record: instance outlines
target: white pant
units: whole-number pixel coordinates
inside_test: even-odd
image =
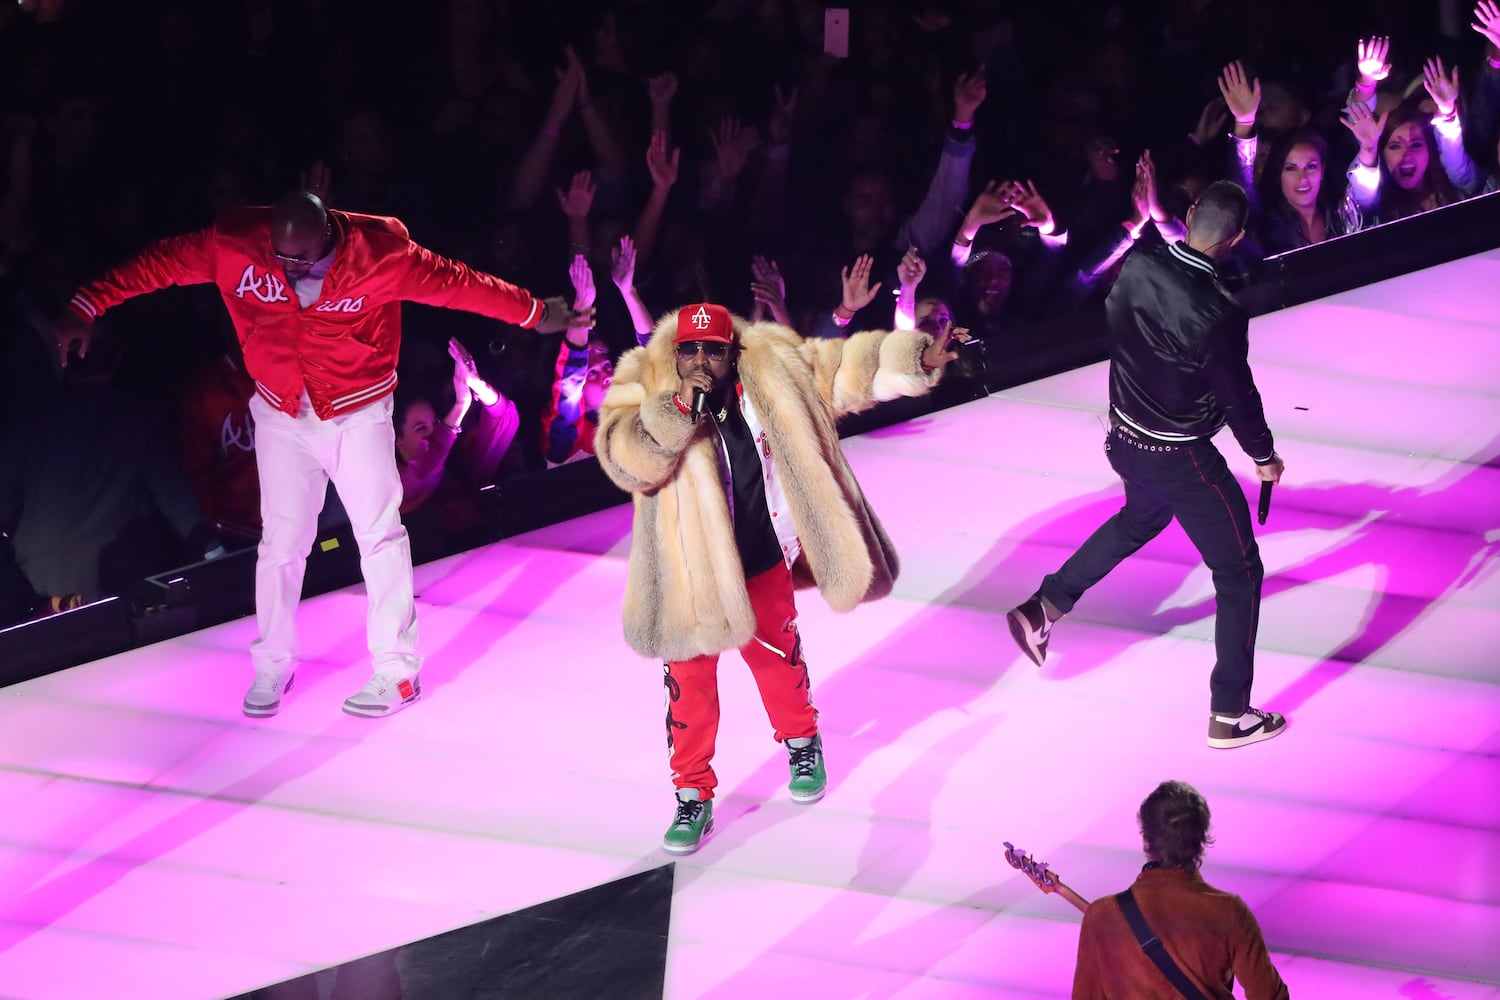
[[[317,522],[330,478],[346,510],[359,549],[368,598],[367,638],[375,672],[398,678],[415,677],[421,663],[416,651],[417,632],[410,549],[406,531],[398,514],[403,492],[395,462],[391,396],[326,421],[315,417],[305,397],[300,415],[295,418],[273,408],[257,394],[249,401],[255,424],[263,526],[256,568],[256,608],[258,636],[250,648],[256,671],[281,671],[293,668],[298,654],[295,617],[303,583],[307,557],[317,532]]]

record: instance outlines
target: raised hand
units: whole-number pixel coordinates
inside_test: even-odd
[[[569,219],[578,220],[587,218],[595,195],[595,188],[590,171],[578,171],[572,179],[570,187],[567,192],[557,188],[556,193],[561,210]]]
[[[759,255],[752,257],[751,267],[753,278],[751,288],[757,311],[762,310],[768,311],[774,321],[790,327],[791,321],[785,298],[786,292],[784,280],[780,273],[778,264],[773,260]]]
[[[1011,182],[1004,186],[1001,197],[1010,205],[1023,214],[1025,221],[1024,225],[1035,227],[1044,234],[1049,234],[1055,231],[1056,227],[1055,219],[1049,206],[1031,181],[1024,182]]]
[[[1221,96],[1212,99],[1204,107],[1192,134],[1192,138],[1195,144],[1201,146],[1206,145],[1224,131],[1230,118],[1230,114],[1226,100]]]
[[[668,152],[667,137],[664,131],[658,130],[653,132],[647,151],[647,165],[656,188],[664,190],[669,189],[676,183],[679,174],[680,148],[673,148]]]
[[[456,338],[450,338],[448,346],[448,354],[454,359],[456,371],[461,371],[466,379],[471,375],[477,375],[477,365],[468,349]]]
[[[869,284],[870,273],[875,259],[870,255],[861,255],[852,266],[841,269],[841,279],[843,288],[842,309],[851,316],[870,303],[878,292],[883,283],[878,282],[871,288]]]
[[[987,96],[986,67],[981,64],[973,74],[961,74],[956,78],[953,89],[954,111],[954,121],[961,123],[972,122],[974,114]]]
[[[1137,177],[1135,197],[1137,191],[1144,202],[1146,217],[1159,222],[1166,222],[1170,216],[1160,202],[1156,171],[1150,149],[1143,151],[1137,163],[1136,172]]]
[[[1479,0],[1475,7],[1472,15],[1475,19],[1470,27],[1487,40],[1491,49],[1491,56],[1500,55],[1500,4],[1493,0]]]
[[[908,248],[898,266],[897,270],[899,283],[905,288],[915,289],[921,282],[927,273],[927,266],[916,247],[912,246]]]
[[[1155,200],[1155,191],[1154,168],[1150,165],[1149,151],[1145,151],[1137,161],[1135,175],[1135,179],[1132,189],[1132,204],[1138,216],[1143,220],[1152,217],[1152,211]]]
[[[1369,39],[1360,39],[1357,44],[1357,70],[1359,74],[1359,89],[1366,91],[1372,91],[1378,82],[1387,78],[1392,68],[1388,60],[1389,36],[1374,36]]]
[[[457,427],[465,416],[472,396],[486,407],[493,405],[500,398],[495,389],[479,374],[472,355],[456,337],[449,340],[449,354],[454,360],[453,384],[455,396],[455,406],[446,422],[452,427]]]
[[[977,195],[966,216],[962,231],[963,237],[971,241],[982,226],[1002,221],[1017,213],[1005,196],[1006,185],[996,181],[990,181]]]
[[[774,89],[772,110],[768,125],[768,134],[771,144],[779,146],[787,145],[791,141],[796,107],[799,91],[795,86],[788,92],[783,92],[781,85],[775,84]]]
[[[575,292],[573,309],[575,313],[585,313],[593,308],[596,298],[596,289],[592,271],[585,255],[575,255],[569,267],[569,277]]]
[[[327,164],[321,160],[315,162],[305,171],[300,174],[300,186],[303,191],[314,195],[326,203],[331,181],[331,171]]]
[[[580,108],[589,108],[591,101],[587,75],[587,71],[573,46],[569,45],[565,47],[565,55],[569,65],[569,72],[575,74],[577,91],[577,101]]]
[[[1348,128],[1358,141],[1362,154],[1372,154],[1378,145],[1386,123],[1389,112],[1375,116],[1363,103],[1353,103],[1346,105],[1341,121]]]
[[[558,80],[547,118],[548,126],[554,128],[559,127],[572,111],[578,99],[583,75],[583,69],[570,45],[565,50],[566,66],[554,70]]]
[[[1447,73],[1440,57],[1434,57],[1425,63],[1423,80],[1425,88],[1437,106],[1437,116],[1444,118],[1451,117],[1455,112],[1459,94],[1458,67],[1453,67],[1451,74]]]
[[[760,140],[753,130],[745,128],[742,123],[730,116],[723,116],[717,129],[709,132],[715,151],[720,179],[727,182],[737,177],[747,164],[749,156],[759,144]]]
[[[1242,63],[1236,60],[1228,64],[1221,73],[1218,82],[1220,92],[1230,113],[1240,125],[1248,126],[1253,124],[1261,99],[1262,93],[1260,81],[1249,77]]]
[[[448,353],[454,362],[454,370],[452,380],[456,398],[462,400],[470,395],[470,379],[478,377],[477,368],[470,353],[457,338],[451,338],[448,344]]]
[[[635,245],[630,235],[626,234],[621,237],[619,245],[611,249],[611,281],[623,292],[633,287],[637,253]]]
[[[958,353],[953,348],[953,344],[967,342],[970,334],[967,329],[954,327],[950,321],[924,350],[921,359],[924,369],[929,371],[941,369],[958,358]]]
[[[678,90],[678,79],[674,73],[668,71],[652,77],[648,80],[648,96],[652,105],[664,107],[670,103]]]

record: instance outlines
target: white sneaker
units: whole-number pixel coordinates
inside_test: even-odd
[[[344,702],[343,709],[348,714],[364,717],[381,717],[394,714],[419,699],[421,695],[420,679],[415,676],[408,678],[397,678],[377,673],[362,689]]]
[[[246,716],[258,718],[274,716],[279,710],[282,697],[291,690],[294,682],[294,672],[290,670],[258,670],[252,683],[245,696],[243,704],[243,712]]]

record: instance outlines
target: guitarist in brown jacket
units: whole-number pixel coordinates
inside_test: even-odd
[[[1205,846],[1210,843],[1210,811],[1202,795],[1185,782],[1167,781],[1158,786],[1142,803],[1138,816],[1147,863],[1129,890],[1153,936],[1159,941],[1168,960],[1201,996],[1213,1000],[1233,1000],[1232,983],[1239,978],[1246,1000],[1289,1000],[1289,990],[1271,962],[1257,921],[1241,897],[1210,887],[1199,874]],[[1105,896],[1089,904],[1050,871],[1007,845],[1006,860],[1027,874],[1045,892],[1057,892],[1084,912],[1072,994],[1073,1000],[1177,1000],[1190,995],[1174,987],[1131,928],[1118,896]]]

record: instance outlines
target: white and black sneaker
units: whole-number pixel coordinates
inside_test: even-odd
[[[257,670],[253,681],[244,698],[243,705],[243,715],[254,718],[263,718],[276,715],[279,710],[282,697],[292,689],[294,683],[295,675],[292,670]]]
[[[392,715],[421,699],[421,682],[416,676],[399,678],[377,673],[361,690],[348,698],[343,705],[343,711],[347,714],[364,717],[381,717]]]
[[[1053,623],[1048,617],[1039,592],[1007,613],[1007,617],[1011,634],[1019,647],[1037,666],[1041,666],[1045,660]]]
[[[1218,713],[1211,714],[1207,743],[1212,748],[1234,748],[1270,739],[1281,734],[1286,726],[1286,718],[1280,714],[1249,708],[1238,719]]]

